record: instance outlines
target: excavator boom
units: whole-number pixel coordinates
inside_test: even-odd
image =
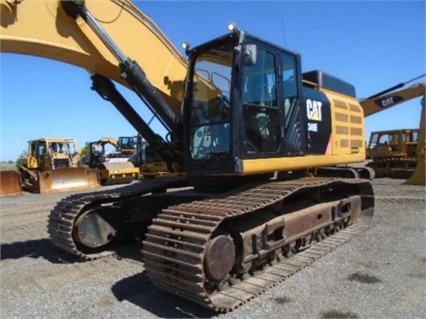
[[[417,97],[421,96],[425,93],[426,87],[426,83],[420,83],[400,90],[385,94],[379,95],[380,96],[374,95],[374,96],[360,101],[361,106],[364,110],[364,116],[367,117],[374,114],[378,113]]]
[[[170,145],[159,136],[155,134],[115,88],[113,80],[130,88],[141,98],[167,130],[176,145],[182,145],[182,118],[181,109],[187,65],[186,60],[155,23],[128,0],[88,1],[72,1],[46,0],[42,2],[0,0],[2,31],[0,35],[1,52],[5,52],[26,54],[44,57],[72,64],[84,68],[92,74],[93,87],[104,99],[110,101],[133,126],[158,152],[171,170],[182,166],[179,152],[170,152]],[[129,34],[123,37],[123,30],[127,30]]]
[[[84,20],[77,11],[74,18],[69,16],[64,10],[64,6],[71,11],[68,7],[73,5],[73,1],[46,0],[42,1],[16,1],[0,0],[2,32],[0,34],[1,51],[39,56],[72,64],[83,68],[92,73],[99,74],[129,87],[129,83],[122,78],[122,66],[111,51],[111,44],[105,43],[88,24],[88,16],[104,30],[115,43],[128,56],[142,65],[146,76],[171,107],[175,117],[180,118],[180,108],[183,97],[183,84],[187,70],[186,60],[182,55],[152,20],[143,13],[131,2],[127,0],[113,0],[103,1],[89,0],[84,2]]]

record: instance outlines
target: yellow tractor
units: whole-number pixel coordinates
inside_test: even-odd
[[[24,159],[24,163],[19,167],[21,182],[24,189],[32,192],[39,193],[59,192],[88,189],[92,189],[100,187],[97,179],[96,170],[83,168],[74,167],[73,158],[77,145],[75,140],[70,138],[42,138],[29,141],[28,154]]]

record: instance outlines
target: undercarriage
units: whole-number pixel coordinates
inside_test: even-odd
[[[257,186],[216,199],[203,200],[179,205],[163,210],[150,227],[143,243],[143,253],[147,275],[161,288],[217,311],[230,311],[247,302],[306,266],[366,228],[373,211],[374,202],[371,185],[366,181],[322,178],[309,178],[283,182],[274,182]]]
[[[318,177],[307,177],[283,181],[275,180],[265,183],[252,183],[224,194],[208,195],[196,192],[190,187],[182,188],[187,182],[184,178],[146,181],[112,191],[71,196],[58,203],[51,214],[48,231],[55,245],[86,260],[112,255],[117,244],[127,239],[142,238],[142,250],[146,274],[159,287],[216,311],[230,311],[245,303],[313,262],[368,227],[374,208],[374,197],[371,183],[366,179]]]

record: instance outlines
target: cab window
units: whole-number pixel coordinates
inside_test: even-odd
[[[245,132],[248,143],[249,153],[268,152],[277,151],[280,139],[280,124],[277,93],[276,59],[274,54],[258,46],[256,64],[245,67],[244,77],[243,98]]]
[[[292,55],[287,54],[283,53],[282,58],[281,64],[282,70],[282,91],[284,110],[285,126],[286,130],[287,130],[293,113],[297,104],[298,89],[297,84],[298,83],[297,78],[296,58]]]

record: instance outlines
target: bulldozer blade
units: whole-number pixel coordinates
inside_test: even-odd
[[[53,170],[38,172],[38,184],[35,188],[35,191],[41,194],[55,192],[61,192],[81,190],[100,188],[101,186],[98,180],[97,169],[80,168],[76,167],[74,168],[60,168]]]
[[[22,193],[21,178],[19,172],[15,171],[0,171],[0,197],[7,196],[21,196],[24,194]]]

